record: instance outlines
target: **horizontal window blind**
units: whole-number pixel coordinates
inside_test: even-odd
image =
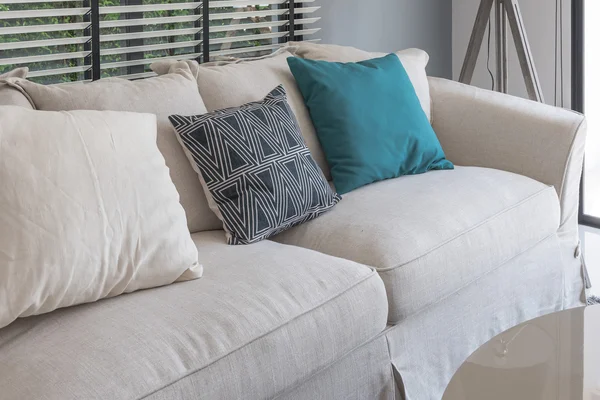
[[[141,78],[152,75],[149,69],[150,64],[160,58],[192,59],[201,57],[202,31],[202,2],[181,0],[166,2],[162,0],[100,0],[99,14],[100,18],[100,61],[101,77],[114,76],[133,78]]]
[[[318,13],[319,7],[314,0],[264,0],[260,5],[246,0],[209,0],[201,1],[179,0],[86,0],[80,1],[0,0],[0,73],[25,64],[30,67],[29,77],[44,83],[90,80],[106,77],[121,77],[136,79],[152,76],[149,65],[158,59],[197,59],[200,63],[231,57],[254,57],[268,54],[289,40],[316,40],[312,37],[320,30],[313,25],[319,20]]]
[[[88,72],[91,55],[90,4],[84,1],[0,0],[0,74],[15,67],[27,65],[30,69],[29,78],[45,83],[91,79]]]
[[[303,29],[319,20],[314,14],[320,8],[316,6],[307,6],[314,4],[315,0],[305,0],[301,2],[290,2],[286,0],[272,0],[260,5],[252,5],[246,1],[240,0],[213,0],[209,2],[210,11],[209,16],[210,35],[209,58],[211,60],[229,56],[238,57],[254,57],[267,54],[278,48],[280,43],[290,40],[292,35],[297,38],[313,35],[318,29]]]

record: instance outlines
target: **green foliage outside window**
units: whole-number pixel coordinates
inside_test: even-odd
[[[86,50],[85,45],[80,43],[57,46],[29,47],[3,51],[1,58],[10,58],[61,53],[68,54],[64,59],[25,64],[33,71],[67,68],[85,65],[85,60],[80,57],[68,58],[68,55]],[[180,48],[101,56],[101,66],[109,63],[143,58],[148,59],[189,54],[195,53],[197,49],[191,46]],[[63,30],[22,34],[0,35],[0,43],[75,38],[80,38],[84,35],[82,30]],[[101,41],[101,49],[109,49],[125,47],[191,41],[195,40],[195,35],[166,36],[133,40]],[[0,20],[0,27],[10,27],[32,25],[48,25],[78,23],[84,22],[84,16],[61,16],[53,17],[14,19]],[[194,28],[194,22],[155,24],[127,27],[100,28],[100,36],[133,32],[144,32]],[[11,11],[49,9],[80,8],[84,5],[83,1],[73,1],[69,2],[58,2],[15,4],[0,4],[0,11]],[[101,21],[116,20],[130,18],[158,18],[193,15],[195,10],[172,10],[138,13],[101,15]],[[73,73],[36,77],[31,79],[41,83],[52,83],[76,81],[85,79],[83,71]],[[149,63],[141,66],[102,69],[102,77],[125,75],[132,73],[149,71]],[[211,52],[226,48],[251,47],[269,44],[273,44],[272,38],[263,40],[239,41],[229,44],[211,46]],[[211,38],[221,38],[227,36],[235,36],[252,35],[270,32],[270,28],[263,28],[211,33]],[[245,18],[240,20],[218,19],[211,21],[211,26],[219,25],[242,24],[268,21],[270,17],[265,18]],[[100,0],[100,7],[128,5],[134,4],[131,0]],[[141,4],[160,4],[186,2],[186,0],[140,0]],[[211,8],[211,13],[218,13],[240,11],[239,8],[224,7],[220,8]],[[271,5],[246,6],[245,11],[258,11],[271,9]],[[21,65],[0,65],[0,74]],[[256,55],[249,51],[241,56]]]

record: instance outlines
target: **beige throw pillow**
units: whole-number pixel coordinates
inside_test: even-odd
[[[237,107],[251,102],[260,101],[279,85],[283,85],[288,96],[288,101],[298,121],[304,139],[314,160],[319,166],[328,180],[332,178],[323,152],[315,132],[310,115],[287,63],[287,58],[293,56],[289,53],[283,51],[273,56],[252,60],[243,60],[215,65],[201,65],[194,61],[161,61],[151,65],[152,70],[160,74],[174,71],[187,65],[196,79],[199,91],[209,112],[226,108]]]
[[[186,212],[189,230],[193,232],[221,229],[221,223],[209,208],[201,185],[193,169],[190,165],[176,137],[174,129],[168,120],[169,116],[174,114],[185,115],[195,115],[205,113],[206,109],[197,89],[196,82],[185,64],[182,68],[174,69],[172,74],[134,81],[116,78],[102,79],[91,83],[62,85],[42,85],[25,80],[16,80],[12,83],[28,96],[36,109],[51,111],[74,110],[105,110],[139,112],[155,114],[158,122],[158,147],[162,153],[170,170],[171,177],[180,195],[181,204]]]
[[[104,298],[199,277],[202,273],[197,251],[186,225],[185,216],[164,160],[156,145],[156,116],[149,114],[89,111],[53,112],[34,111],[14,106],[0,107],[0,212],[0,327],[6,326],[17,318],[50,312],[55,309],[98,300]]]
[[[314,43],[310,42],[290,42],[282,48],[294,55],[301,58],[334,62],[358,62],[387,55],[388,53],[369,52],[354,48],[354,47]],[[425,51],[418,49],[408,49],[399,51],[395,53],[401,61],[414,87],[423,109],[428,118],[431,120],[431,103],[428,80],[426,73],[426,67],[429,60],[429,56]]]
[[[29,71],[28,67],[20,67],[7,72],[3,74],[0,74],[0,79],[11,78],[26,78]]]
[[[12,83],[16,80],[26,78],[29,70],[28,67],[23,67],[12,70],[0,75],[0,105],[15,105],[31,109],[33,108],[29,101],[20,88]]]

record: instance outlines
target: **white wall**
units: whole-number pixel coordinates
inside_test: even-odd
[[[555,47],[555,0],[519,0],[522,13],[533,56],[537,69],[546,103],[555,105],[555,65],[554,61]],[[480,0],[453,0],[452,18],[453,22],[453,79],[458,79]],[[570,34],[571,4],[570,0],[563,0],[563,90],[564,106],[569,108],[571,100],[570,88],[571,70],[571,38]],[[509,69],[508,90],[510,94],[527,97],[526,91],[511,35],[509,35],[508,47]],[[473,78],[472,84],[484,88],[491,89],[491,80],[485,66],[487,55],[487,33]],[[495,73],[494,16],[492,12],[492,36],[490,52],[490,69]],[[560,94],[560,83],[556,91]],[[556,76],[561,76],[559,71]]]
[[[322,18],[318,26],[323,29],[318,34],[323,43],[348,45],[371,51],[391,52],[410,47],[422,48],[430,54],[429,75],[452,78],[452,0],[318,0],[317,4],[321,6],[320,14]]]

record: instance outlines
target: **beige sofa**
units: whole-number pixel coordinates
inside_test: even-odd
[[[458,166],[454,171],[438,171],[376,183],[349,193],[330,213],[264,242],[248,246],[227,246],[217,219],[207,214],[201,186],[166,125],[160,125],[170,113],[194,113],[196,100],[189,87],[199,91],[209,110],[227,102],[226,96],[236,84],[242,100],[244,90],[258,90],[278,81],[294,91],[292,75],[274,58],[187,70],[182,64],[175,73],[138,82],[108,81],[95,92],[86,85],[45,88],[14,77],[0,81],[0,104],[18,103],[40,109],[106,108],[155,113],[159,116],[159,145],[172,171],[205,272],[203,278],[18,320],[0,331],[0,398],[5,399],[353,399],[439,399],[454,372],[472,351],[496,334],[529,318],[583,304],[583,282],[577,231],[578,195],[585,136],[585,119],[579,114],[441,79],[428,78],[432,123],[448,158]],[[294,106],[313,156],[324,164],[307,115],[296,100]],[[251,87],[240,87],[234,80],[243,78],[244,68],[255,72]],[[202,68],[211,68],[213,88],[206,88]],[[193,81],[174,95],[172,87]]]

